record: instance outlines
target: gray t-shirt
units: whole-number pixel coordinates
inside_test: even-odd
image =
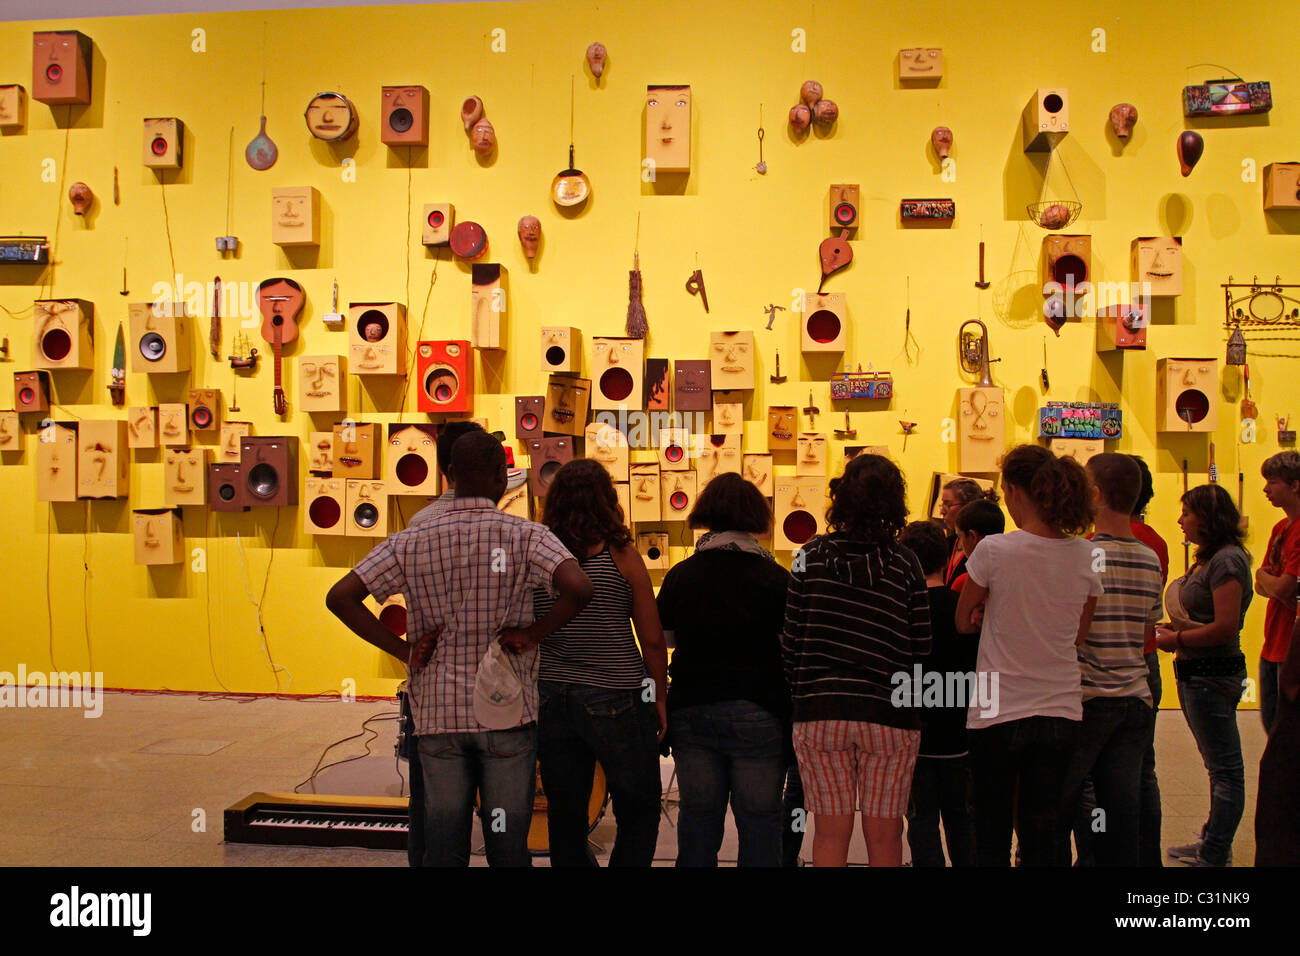
[[[1216,551],[1206,563],[1195,568],[1181,579],[1181,602],[1189,617],[1197,623],[1209,623],[1215,620],[1213,590],[1234,578],[1241,583],[1242,594],[1237,633],[1230,641],[1210,647],[1184,648],[1179,655],[1186,659],[1229,657],[1240,654],[1240,630],[1253,595],[1253,584],[1249,557],[1243,549],[1235,545],[1227,545]]]

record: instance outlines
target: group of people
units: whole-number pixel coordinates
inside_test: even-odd
[[[1215,483],[1185,493],[1180,524],[1196,555],[1188,573],[1168,583],[1168,547],[1141,519],[1152,496],[1151,473],[1137,456],[1103,453],[1082,466],[1034,444],[1012,448],[1002,461],[1002,492],[1016,530],[1007,531],[996,496],[965,478],[941,489],[941,521],[907,521],[906,487],[897,465],[882,456],[860,454],[829,484],[828,530],[795,552],[789,572],[759,542],[771,527],[771,507],[756,487],[734,473],[715,476],[699,494],[688,524],[701,532],[692,554],[665,573],[657,596],[604,466],[590,459],[567,462],[554,476],[537,523],[497,511],[508,474],[501,442],[472,423],[451,423],[438,436],[438,461],[448,489],[330,589],[326,605],[353,631],[409,667],[412,865],[467,866],[476,797],[489,865],[526,865],[536,773],[544,787],[551,865],[592,865],[589,807],[598,764],[612,797],[616,834],[609,865],[646,867],[654,861],[661,814],[660,755],[672,755],[679,794],[676,865],[716,867],[730,805],[742,867],[796,865],[808,829],[814,866],[845,866],[858,814],[871,866],[901,865],[905,822],[913,865],[952,866],[1008,866],[1035,865],[1161,865],[1163,855],[1153,733],[1161,692],[1158,651],[1173,652],[1179,702],[1210,776],[1210,812],[1197,838],[1167,854],[1191,865],[1226,866],[1245,802],[1244,770],[1235,711],[1247,683],[1239,633],[1253,593],[1269,599],[1259,695],[1269,742],[1261,766],[1256,823],[1259,863],[1300,863],[1296,761],[1300,751],[1300,641],[1292,641],[1300,540],[1300,455],[1286,451],[1265,461],[1266,495],[1285,513],[1254,576],[1232,498]],[[401,593],[408,604],[408,639],[390,633],[362,602]]]

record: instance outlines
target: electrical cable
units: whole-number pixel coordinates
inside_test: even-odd
[[[324,770],[373,755],[370,750],[370,746],[379,736],[378,732],[369,726],[371,722],[379,720],[400,720],[400,712],[386,711],[371,716],[362,722],[360,732],[338,740],[326,746],[309,777],[295,786],[292,792],[299,793],[302,787],[314,783],[317,776]],[[336,746],[369,735],[364,745],[366,752],[321,766],[327,753]],[[313,785],[312,793],[316,792]]]
[[[279,672],[282,671],[289,675],[289,683],[285,692],[292,686],[293,676],[289,670],[275,663],[270,654],[268,640],[263,622],[263,605],[269,584],[270,574],[275,555],[275,536],[278,530],[281,509],[277,508],[275,521],[270,538],[270,552],[260,600],[254,598],[248,582],[247,571],[241,536],[236,532],[237,544],[240,556],[241,571],[246,592],[250,602],[257,610],[257,626],[266,658],[276,682],[276,691],[279,692]]]
[[[59,174],[59,185],[56,197],[56,218],[54,234],[54,238],[50,248],[48,278],[46,283],[42,283],[41,288],[45,291],[41,298],[49,298],[53,297],[54,275],[57,264],[57,251],[61,226],[61,205],[66,179],[67,160],[69,153],[72,105],[68,105],[65,117],[65,141],[62,161]]]
[[[211,602],[211,570],[205,570],[205,611],[207,634],[207,644],[210,667],[214,677],[225,692],[232,693],[231,689],[222,680],[215,665],[214,652],[212,637]],[[204,535],[205,541],[211,542],[210,528],[214,513],[207,510],[205,520]]]

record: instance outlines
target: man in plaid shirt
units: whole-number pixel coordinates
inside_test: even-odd
[[[474,793],[481,792],[481,816],[489,866],[529,866],[527,839],[533,801],[536,745],[538,643],[574,617],[591,599],[592,585],[570,553],[546,527],[496,510],[506,486],[506,460],[500,441],[482,431],[463,435],[452,449],[457,495],[449,511],[430,521],[387,538],[329,591],[326,606],[360,637],[408,664],[411,701],[425,787],[425,866],[468,866]],[[518,727],[504,730],[488,730],[474,718],[473,697],[477,668],[493,640],[500,640],[523,687],[523,708]],[[408,641],[392,635],[363,604],[367,592],[381,603],[399,591],[405,597],[408,614]],[[559,596],[548,615],[534,621],[531,588],[549,585]]]

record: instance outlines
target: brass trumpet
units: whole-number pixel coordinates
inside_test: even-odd
[[[978,387],[991,387],[989,348],[987,326],[979,319],[972,319],[963,323],[959,330],[959,360],[962,370],[969,374],[979,374]],[[978,326],[980,332],[968,331],[969,326]]]

